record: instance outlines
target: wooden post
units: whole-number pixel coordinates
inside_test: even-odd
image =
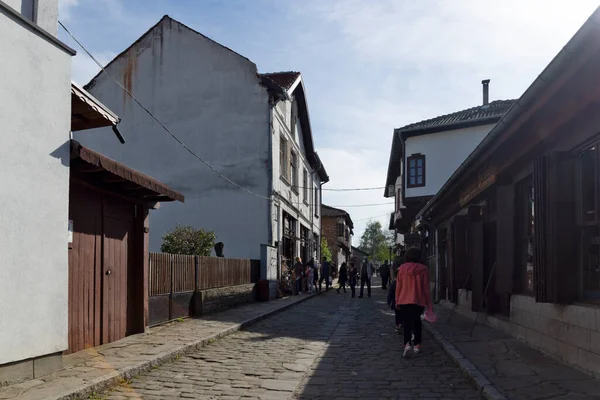
[[[195,255],[197,256],[194,256],[195,277],[194,283],[195,281],[194,291],[197,292],[198,292],[199,286],[199,256]]]

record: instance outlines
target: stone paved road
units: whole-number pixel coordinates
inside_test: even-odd
[[[96,397],[114,400],[135,398],[152,399],[188,398],[193,399],[238,399],[243,398],[266,399],[421,399],[481,399],[442,350],[425,333],[423,354],[409,359],[401,359],[401,341],[393,329],[393,318],[384,305],[386,291],[375,287],[373,298],[355,299],[332,292],[314,298],[210,345],[196,352],[153,370],[107,393]]]

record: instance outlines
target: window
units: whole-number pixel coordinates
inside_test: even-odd
[[[517,202],[516,207],[518,236],[516,244],[517,252],[516,256],[519,261],[519,267],[518,274],[521,278],[519,283],[524,293],[534,293],[534,249],[535,245],[534,238],[534,215],[535,211],[534,206],[534,190],[532,176],[518,183],[516,198]]]
[[[416,187],[421,187],[425,186],[425,155],[419,154],[414,154],[407,158],[408,168],[407,183],[407,187],[411,188]]]
[[[596,298],[600,297],[600,220],[598,217],[598,190],[600,189],[597,182],[599,162],[598,151],[598,145],[587,147],[579,156],[579,164],[578,201],[580,233],[581,243],[580,247],[582,268],[583,297]]]
[[[314,210],[316,218],[317,217],[319,217],[319,194],[318,189],[315,185],[314,192],[314,204],[315,210]]]
[[[290,180],[292,185],[292,188],[296,190],[298,189],[298,156],[296,152],[292,151],[291,153],[290,162],[290,170],[291,176]]]
[[[337,236],[343,238],[345,237],[345,227],[343,222],[338,222],[337,225]]]
[[[288,174],[287,173],[288,169],[287,168],[287,140],[281,136],[280,141],[280,176],[287,179]]]
[[[306,169],[303,169],[303,194],[303,199],[304,203],[308,204],[308,173]]]

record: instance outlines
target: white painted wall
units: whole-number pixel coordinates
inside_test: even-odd
[[[305,150],[301,127],[297,122],[293,133],[291,128],[292,120],[293,99],[286,101],[280,101],[273,110],[273,126],[272,133],[273,155],[273,189],[278,195],[275,200],[280,206],[281,210],[290,214],[313,233],[321,236],[321,228],[320,221],[321,215],[320,208],[321,190],[318,175],[313,172],[305,156]],[[288,144],[299,156],[298,181],[298,191],[292,189],[291,183],[283,179],[279,158],[281,137],[285,138]],[[303,188],[303,168],[308,172],[308,186],[306,203]],[[277,222],[273,217],[273,232],[277,232],[277,224],[283,223],[280,214]],[[318,209],[318,217],[315,213],[315,191],[317,192],[319,201],[316,205]],[[296,253],[300,255],[300,244],[298,240]],[[313,251],[312,256],[317,258],[317,254]],[[274,240],[281,240],[281,235]],[[299,225],[297,235],[300,236]]]
[[[169,19],[165,19],[147,36],[107,68],[115,76],[173,132],[201,157],[226,176],[246,188],[263,196],[269,196],[270,163],[269,144],[269,109],[267,92],[259,83],[256,65],[247,59]],[[218,241],[224,242],[225,257],[261,258],[261,244],[269,244],[269,202],[240,190],[218,176],[179,145],[106,75],[102,74],[88,90],[121,118],[120,129],[128,143],[121,145],[112,134],[90,130],[74,136],[84,144],[161,181],[184,194],[186,203],[165,203],[150,215],[150,251],[159,251],[163,235],[179,223],[215,231]]]
[[[0,46],[3,60],[0,65],[0,174],[0,275],[0,364],[6,363],[63,351],[68,345],[68,206],[69,178],[70,80],[71,57],[61,49],[14,21],[0,7]]]
[[[406,188],[405,197],[431,196],[436,194],[455,171],[489,132],[493,128],[494,124],[454,130],[406,138],[405,146],[405,156],[404,161],[413,154],[420,153],[425,155],[426,175],[426,187]],[[406,173],[404,179],[406,180]]]

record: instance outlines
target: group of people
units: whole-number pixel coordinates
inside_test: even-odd
[[[301,257],[296,257],[295,262],[293,266],[292,277],[294,281],[294,294],[298,295],[302,292],[314,293],[318,290],[322,290],[322,285],[324,281],[326,289],[328,291],[332,282],[331,277],[331,265],[327,258],[323,257],[320,267],[312,257],[307,263],[303,263]]]
[[[359,268],[357,268],[357,259],[353,257],[349,263],[349,267],[344,261],[342,264],[339,271],[338,280],[339,286],[337,290],[338,294],[342,288],[345,294],[346,292],[346,284],[351,288],[352,297],[356,297],[356,285],[360,279],[360,291],[359,298],[364,298],[364,287],[367,286],[367,291],[368,297],[371,297],[371,281],[373,273],[373,267],[366,258],[361,263]]]

